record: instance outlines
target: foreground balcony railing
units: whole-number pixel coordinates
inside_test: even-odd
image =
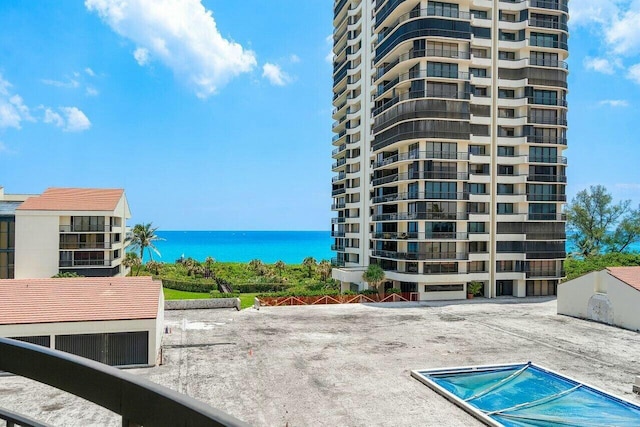
[[[53,387],[72,394],[112,411],[122,417],[122,426],[247,426],[249,425],[225,413],[187,396],[118,369],[90,360],[52,349],[0,337],[0,370],[12,373]],[[26,417],[0,409],[0,420],[6,420],[8,427],[17,424],[27,427],[40,427],[48,424],[36,422]]]

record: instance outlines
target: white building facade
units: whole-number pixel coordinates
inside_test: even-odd
[[[48,278],[60,273],[69,272],[88,277],[104,277],[125,276],[128,271],[122,264],[128,242],[126,238],[128,230],[126,224],[131,215],[126,197],[122,189],[84,189],[50,188],[41,195],[29,197],[13,209],[14,222],[12,236],[14,247],[14,276],[5,278]]]
[[[343,289],[363,289],[362,273],[371,262],[384,268],[388,286],[419,294],[421,300],[466,298],[466,286],[473,281],[482,282],[485,297],[554,295],[563,272],[565,246],[566,158],[562,156],[567,143],[567,114],[568,0],[491,1],[483,0],[438,2],[423,0],[335,0],[334,5],[334,137],[332,194],[333,200],[334,278],[341,281]]]

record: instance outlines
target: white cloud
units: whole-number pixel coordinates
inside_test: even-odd
[[[21,129],[21,125],[22,121],[34,121],[34,118],[31,116],[29,108],[25,105],[21,96],[17,94],[12,94],[9,90],[12,86],[8,81],[3,79],[2,75],[0,73],[0,129],[9,128]]]
[[[591,70],[610,75],[615,73],[615,69],[622,67],[620,60],[616,59],[610,60],[606,58],[585,57],[583,62],[584,66],[587,70]]]
[[[82,111],[76,107],[63,107],[59,108],[61,114],[48,107],[45,110],[43,121],[46,123],[51,124],[61,129],[66,132],[79,132],[87,130],[91,127],[91,123],[87,116]]]
[[[251,71],[257,63],[254,53],[245,49],[238,43],[224,38],[220,33],[211,12],[205,9],[200,0],[106,0],[85,0],[85,5],[88,10],[96,13],[117,33],[133,42],[139,48],[147,49],[152,59],[158,60],[171,69],[177,77],[193,89],[199,97],[205,98],[215,93],[233,78],[243,73]]]
[[[620,0],[578,0],[569,2],[570,24],[573,26],[584,25],[595,22],[600,23],[605,23],[609,22],[617,16],[619,9],[618,3],[620,3]]]
[[[600,105],[604,105],[612,107],[627,107],[629,106],[629,102],[625,100],[603,100],[599,102]]]
[[[87,130],[91,127],[91,123],[85,114],[80,110],[76,107],[62,107],[61,110],[65,114],[66,118],[66,125],[63,131],[72,132],[79,132]]]
[[[50,79],[42,79],[41,82],[46,85],[55,86],[53,87],[70,88],[78,88],[81,84],[76,80],[69,78],[68,77],[67,81],[62,81]]]
[[[334,53],[333,52],[333,35],[330,35],[325,38],[326,43],[330,46],[330,48],[329,52],[325,57],[325,61],[331,64],[333,64]]]
[[[138,63],[140,66],[144,66],[148,64],[150,60],[149,56],[149,52],[148,49],[138,47],[134,52],[133,54],[135,59]]]
[[[50,108],[46,108],[45,111],[43,120],[45,123],[52,124],[57,127],[61,128],[65,126],[65,122],[61,115],[59,113],[55,112]]]
[[[636,64],[628,68],[627,78],[633,81],[638,84],[640,84],[640,64]]]
[[[302,60],[295,54],[292,54],[289,59],[291,63],[298,63]]]
[[[90,86],[87,86],[85,92],[87,96],[95,96],[99,95],[99,91],[96,89]]]
[[[92,77],[94,77],[96,75],[94,71],[91,68],[87,67],[88,68],[84,68],[86,69],[84,70],[86,74]]]
[[[631,6],[631,8],[615,18],[606,30],[606,40],[615,53],[626,55],[640,53],[640,25],[638,25],[640,21],[640,2],[635,1]]]
[[[263,72],[262,76],[269,80],[271,84],[279,86],[283,86],[292,81],[288,74],[281,70],[281,69],[278,65],[269,63],[265,63],[263,66]]]

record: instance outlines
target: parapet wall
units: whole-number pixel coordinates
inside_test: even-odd
[[[164,306],[165,310],[176,310],[199,309],[237,308],[235,310],[240,310],[240,298],[212,298],[210,299],[177,300],[166,300]]]

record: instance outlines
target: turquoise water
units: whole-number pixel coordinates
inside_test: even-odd
[[[167,240],[158,242],[157,246],[162,255],[160,260],[164,262],[173,262],[182,255],[202,261],[209,256],[219,261],[236,262],[248,262],[253,259],[260,259],[264,262],[271,263],[281,260],[287,263],[301,263],[305,257],[312,256],[317,260],[330,259],[336,255],[329,249],[334,242],[329,231],[158,231],[158,235]],[[567,241],[567,254],[572,251],[571,241]],[[640,245],[635,245],[632,249],[640,252]]]
[[[549,427],[558,425],[587,426],[640,426],[640,407],[533,365],[520,365],[504,369],[490,369],[473,372],[465,371],[442,373],[421,372],[420,374],[430,379],[451,393],[506,427]]]
[[[330,260],[334,253],[330,249],[333,242],[329,231],[158,231],[157,234],[166,240],[157,242],[156,246],[162,255],[160,260],[164,262],[173,262],[182,256],[189,257],[202,261],[207,257],[211,256],[218,261],[229,262],[248,262],[253,259],[259,259],[266,263],[274,263],[280,259],[288,264],[301,263],[305,257],[311,256],[319,261],[325,259]]]

